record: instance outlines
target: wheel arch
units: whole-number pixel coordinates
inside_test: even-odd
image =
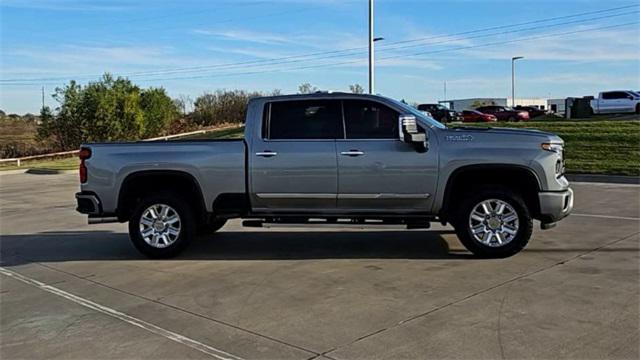
[[[157,191],[167,191],[185,196],[188,199],[194,210],[198,220],[205,220],[207,213],[205,202],[201,186],[195,177],[187,172],[178,170],[143,170],[130,173],[125,177],[120,186],[117,200],[116,215],[120,221],[128,221],[135,206],[141,197]]]
[[[438,215],[445,221],[449,219],[451,211],[455,209],[455,205],[464,194],[483,186],[504,186],[521,194],[526,204],[534,216],[539,215],[539,201],[537,196],[541,188],[541,183],[536,173],[531,169],[523,165],[511,164],[480,164],[476,165],[468,165],[460,167],[451,172],[446,183],[442,200],[442,205]]]

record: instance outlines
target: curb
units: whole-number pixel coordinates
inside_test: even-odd
[[[611,175],[585,174],[567,174],[566,177],[569,181],[576,182],[599,183],[625,184],[629,184],[640,185],[640,177],[633,176]]]
[[[42,175],[70,174],[74,174],[77,173],[77,170],[60,170],[41,168],[30,168],[26,169],[18,169],[14,170],[0,171],[0,176],[7,175],[23,174]]]

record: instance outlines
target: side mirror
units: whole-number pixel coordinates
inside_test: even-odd
[[[416,117],[413,115],[400,115],[399,120],[399,137],[401,141],[408,143],[426,143],[426,134],[418,128]]]

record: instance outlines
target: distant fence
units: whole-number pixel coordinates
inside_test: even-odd
[[[73,150],[71,151],[59,152],[53,153],[30,156],[17,158],[12,158],[0,159],[0,165],[3,165],[7,163],[16,163],[17,167],[21,167],[22,163],[26,161],[51,158],[71,156],[77,154],[80,150]],[[152,138],[146,139],[141,140],[144,141],[149,141],[168,140],[173,138],[189,136],[193,135],[204,134],[208,132],[220,130],[231,129],[237,127],[241,127],[236,125],[232,125],[230,126],[226,126],[209,129],[206,129],[189,132]]]

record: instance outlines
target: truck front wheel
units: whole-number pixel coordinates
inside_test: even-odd
[[[164,195],[155,195],[145,198],[137,204],[129,221],[129,237],[138,251],[151,258],[169,258],[177,255],[188,245],[194,234],[194,220],[193,211],[183,199],[170,194]]]
[[[519,195],[508,190],[496,189],[485,189],[477,192],[469,196],[462,202],[454,224],[458,237],[465,247],[475,255],[486,258],[502,258],[511,256],[522,250],[527,244],[532,234],[533,222],[527,206]]]

